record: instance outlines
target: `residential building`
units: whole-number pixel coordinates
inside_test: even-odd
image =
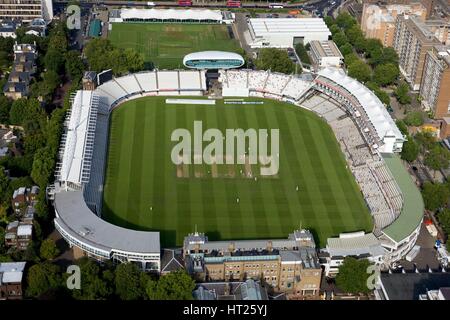
[[[22,293],[23,295],[22,286],[23,273],[25,268],[26,262],[7,262],[3,263],[0,263],[0,300],[5,300],[22,299]]]
[[[30,22],[34,19],[38,18],[43,19],[48,23],[53,19],[53,5],[52,0],[3,0],[0,4],[0,20],[19,20],[23,22]]]
[[[331,67],[340,67],[343,63],[343,57],[341,53],[334,42],[330,40],[326,41],[310,41],[310,54],[313,66],[316,71],[322,68]]]
[[[22,251],[27,249],[32,240],[33,229],[33,225],[31,224],[17,221],[13,221],[7,225],[5,235],[5,245],[11,248],[15,248]]]
[[[422,100],[422,107],[427,111],[432,111],[435,118],[441,118],[450,116],[450,46],[437,45],[431,48],[431,50],[427,52],[424,65],[424,69],[420,89],[420,96]]]
[[[36,44],[17,44],[16,42],[13,48],[14,52],[14,60],[12,70],[6,83],[3,88],[4,95],[15,100],[28,96],[29,92],[29,85],[31,80],[37,69],[36,64],[37,55]]]
[[[420,2],[414,2],[412,3],[392,4],[370,3],[364,3],[361,21],[361,28],[366,37],[371,38],[379,39],[385,47],[393,46],[394,34],[395,34],[396,20],[399,15],[406,14],[417,17],[422,21],[426,20],[427,10]]]
[[[422,79],[426,54],[434,46],[439,44],[439,42],[434,35],[425,24],[416,17],[402,15],[397,18],[393,46],[399,57],[399,67],[401,72],[413,90],[419,90]]]
[[[230,241],[209,241],[205,234],[197,233],[188,235],[184,240],[183,253],[187,271],[200,281],[244,281],[249,279],[260,280],[274,291],[301,296],[308,296],[317,297],[319,293],[321,277],[321,268],[319,264],[314,241],[312,234],[306,230],[296,230],[286,239]]]
[[[5,37],[3,38],[10,37],[14,39],[16,38],[15,30],[16,32],[16,27],[15,23],[6,21],[1,23],[0,24],[0,37]]]
[[[17,215],[22,215],[26,213],[26,211],[29,206],[34,207],[37,201],[37,197],[39,192],[39,187],[37,186],[30,187],[32,188],[21,187],[17,189],[13,192],[12,200],[12,206],[14,210]]]

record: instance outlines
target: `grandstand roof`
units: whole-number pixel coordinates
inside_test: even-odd
[[[121,9],[121,18],[124,19],[162,20],[166,20],[170,19],[177,20],[207,20],[222,21],[222,15],[220,10],[198,9],[189,9],[185,10],[171,9],[139,9],[134,8],[130,9]]]
[[[271,33],[280,34],[301,34],[313,32],[323,32],[331,35],[330,31],[322,18],[300,18],[296,19],[288,18],[280,18],[276,19],[270,18],[250,18],[249,22],[256,36],[260,36]]]
[[[93,111],[93,101],[94,96],[92,91],[84,91],[78,90],[74,98],[68,121],[67,130],[64,145],[63,157],[61,162],[60,179],[62,181],[68,181],[79,184],[80,183],[85,182],[86,177],[83,177],[83,166],[90,160],[86,153],[93,147],[88,145],[91,137],[95,129],[95,122],[90,121]]]
[[[358,255],[369,254],[372,256],[379,256],[384,254],[384,250],[381,245],[381,242],[377,239],[373,233],[369,233],[361,236],[350,237],[328,238],[327,241],[327,249],[331,256],[345,256]]]
[[[63,191],[55,194],[55,209],[57,213],[55,220],[59,225],[64,224],[64,231],[68,233],[76,239],[93,247],[108,251],[113,250],[117,250],[135,253],[160,253],[160,247],[159,232],[137,231],[120,227],[109,223],[94,214],[87,206],[83,197],[82,191]]]
[[[393,154],[382,154],[384,161],[390,170],[402,192],[404,202],[400,216],[389,226],[381,231],[386,235],[393,240],[399,242],[406,238],[418,227],[422,220],[424,209],[424,205],[421,194],[413,182],[409,174],[403,166],[399,157]]]
[[[318,72],[319,76],[325,77],[340,85],[352,94],[359,102],[364,109],[369,119],[373,125],[380,139],[383,140],[387,135],[390,136],[394,135],[396,139],[403,140],[404,137],[387,111],[386,108],[376,95],[368,88],[356,80],[346,75],[343,70],[335,68],[325,68]]]

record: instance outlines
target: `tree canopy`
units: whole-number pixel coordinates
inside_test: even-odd
[[[150,300],[193,300],[192,292],[195,287],[195,282],[186,272],[182,271],[177,271],[160,277],[159,280],[149,280],[147,286],[146,291],[148,296]]]
[[[429,210],[434,211],[444,206],[448,203],[448,199],[450,195],[449,189],[447,185],[438,183],[424,182],[422,189],[422,195],[424,202],[425,208]]]
[[[349,76],[354,78],[361,82],[365,82],[369,80],[370,80],[371,74],[371,69],[367,64],[360,60],[353,62],[352,64],[348,66],[348,74]]]
[[[290,59],[286,51],[279,50],[274,48],[265,48],[260,51],[258,57],[256,61],[256,67],[261,70],[270,70],[274,72],[278,72],[288,74],[292,74],[295,70],[295,65]]]
[[[38,297],[52,289],[58,288],[61,284],[61,279],[58,266],[52,264],[47,262],[39,263],[34,265],[29,269],[27,277],[27,282],[28,286],[26,292],[28,296],[33,297]]]
[[[134,300],[141,299],[144,294],[144,290],[141,284],[141,272],[135,264],[131,263],[122,263],[116,267],[115,274],[115,291],[119,298],[123,300]]]
[[[381,64],[376,66],[374,70],[373,79],[376,83],[382,86],[385,86],[393,83],[397,78],[399,74],[399,70],[397,66],[391,63],[386,63],[388,64]]]
[[[109,69],[112,69],[114,74],[119,75],[129,72],[133,72],[141,70],[144,68],[144,61],[142,56],[133,49],[129,48],[124,50],[116,47],[107,39],[98,38],[96,39],[92,39],[86,46],[84,52],[88,61],[91,70],[99,72]]]
[[[53,239],[46,239],[41,243],[40,252],[40,257],[45,260],[51,260],[55,258],[59,253],[59,251]]]
[[[370,274],[368,272],[368,267],[371,265],[369,261],[365,259],[358,260],[352,257],[345,257],[343,264],[339,268],[339,272],[336,278],[336,284],[339,288],[345,292],[350,293],[368,293],[370,290],[367,285],[367,280]]]

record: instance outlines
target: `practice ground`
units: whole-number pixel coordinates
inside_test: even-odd
[[[327,238],[345,232],[361,230],[372,231],[371,218],[355,181],[348,169],[336,139],[327,124],[313,113],[288,104],[267,100],[261,105],[229,105],[220,100],[214,105],[165,105],[165,97],[147,97],[125,103],[113,112],[111,118],[108,159],[104,195],[103,217],[108,221],[129,228],[160,231],[162,246],[182,245],[183,237],[196,229],[200,232],[206,232],[210,240],[284,238],[291,232],[301,226],[312,230],[323,247]],[[172,131],[177,128],[187,128],[193,134],[193,120],[203,120],[203,129],[218,128],[224,133],[227,128],[280,129],[280,168],[277,178],[261,178],[254,166],[251,179],[245,175],[250,169],[244,165],[211,167],[198,165],[182,169],[171,162],[171,149],[177,143],[170,140]]]
[[[114,23],[109,34],[109,38],[113,44],[123,48],[133,48],[143,55],[146,62],[153,62],[158,69],[168,69],[183,68],[182,60],[185,55],[193,52],[209,50],[229,51],[240,52],[238,40],[230,38],[227,26],[223,25],[175,24],[125,23]]]

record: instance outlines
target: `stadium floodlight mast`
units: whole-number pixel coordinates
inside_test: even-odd
[[[193,164],[209,164],[207,165],[220,164],[256,164],[260,164],[260,174],[264,176],[277,175],[279,170],[279,129],[270,129],[270,156],[268,153],[268,139],[269,135],[267,129],[257,129],[250,128],[245,131],[242,129],[225,129],[225,136],[219,129],[213,128],[208,129],[203,132],[203,125],[202,121],[194,121],[194,132],[192,136],[190,131],[184,128],[179,128],[174,130],[171,135],[171,141],[178,142],[173,148],[171,154],[171,160],[175,165],[188,164],[192,164],[192,156],[194,155]],[[210,142],[204,149],[203,142]],[[237,148],[237,153],[235,156],[235,141]],[[225,141],[225,153],[224,150],[224,139]],[[248,149],[246,144],[248,139]]]

